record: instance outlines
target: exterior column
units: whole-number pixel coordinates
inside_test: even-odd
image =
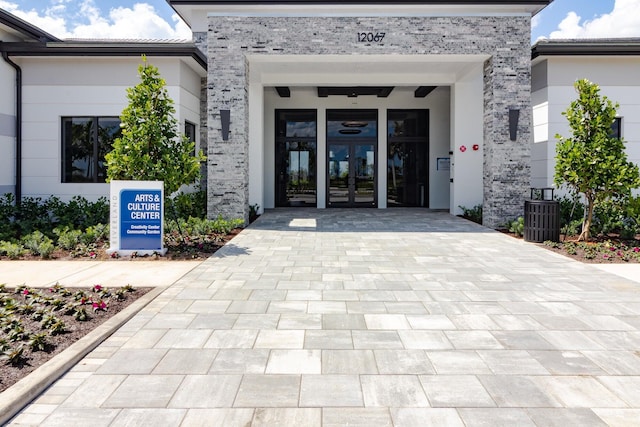
[[[492,57],[486,61],[484,68],[484,128],[483,225],[495,228],[502,226],[508,221],[523,215],[525,199],[529,192],[531,175],[530,170],[532,127],[531,96],[531,83],[530,52],[528,25],[513,26],[523,34],[512,36],[510,43],[496,49]],[[510,139],[509,109],[520,110],[515,141]]]
[[[242,47],[238,44],[244,37],[236,31],[243,31],[231,22],[238,19],[232,17],[218,18],[226,23],[220,26],[216,20],[210,18],[208,37],[208,84],[207,88],[208,114],[208,217],[212,219],[220,215],[224,218],[243,218],[248,224],[249,210],[249,176],[248,159],[249,155],[248,136],[248,98],[246,90],[246,61]],[[228,134],[224,135],[223,129],[222,116],[224,110],[229,111],[230,120]],[[222,27],[233,34],[224,34],[220,29]]]

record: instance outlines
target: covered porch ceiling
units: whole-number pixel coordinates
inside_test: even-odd
[[[427,96],[432,87],[452,85],[481,70],[489,55],[480,54],[472,55],[426,55],[247,55],[247,67],[250,83],[279,88],[279,95],[284,96],[290,87],[311,87],[318,88],[318,96],[338,95],[347,96],[369,95],[386,96],[397,86],[412,87],[417,97]]]

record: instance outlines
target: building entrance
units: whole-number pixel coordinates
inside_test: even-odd
[[[377,159],[377,110],[327,110],[327,207],[377,207],[377,181],[376,177]]]

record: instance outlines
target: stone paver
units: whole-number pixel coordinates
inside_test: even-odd
[[[8,425],[91,426],[149,425],[266,426],[411,426],[438,425],[457,426],[556,426],[638,425],[640,411],[640,284],[449,215],[417,209],[359,210],[282,209],[268,212],[221,250],[183,276],[19,413]]]

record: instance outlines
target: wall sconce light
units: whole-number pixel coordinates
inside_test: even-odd
[[[230,110],[220,110],[221,129],[222,133],[222,137],[223,141],[228,141],[229,137],[230,121]]]
[[[509,130],[510,140],[512,141],[516,141],[517,137],[517,130],[520,112],[520,110],[518,109],[509,109]]]

